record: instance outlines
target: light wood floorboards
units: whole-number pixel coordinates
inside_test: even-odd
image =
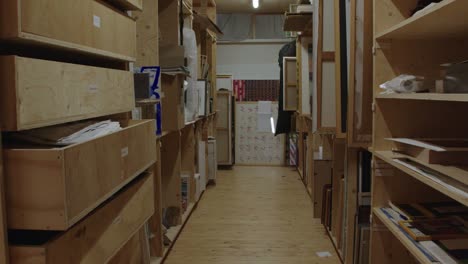
[[[290,168],[272,167],[236,167],[232,170],[219,172],[216,187],[209,188],[205,193],[173,248],[165,263],[170,264],[209,264],[213,263],[234,264],[262,264],[273,263],[290,264],[340,263],[331,242],[319,220],[313,218],[313,210],[311,201],[297,173]],[[319,258],[315,253],[326,251],[331,253],[333,257]]]

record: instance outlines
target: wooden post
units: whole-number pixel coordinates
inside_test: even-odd
[[[132,12],[137,24],[137,59],[135,65],[140,67],[145,66],[155,66],[159,65],[159,30],[158,23],[159,25],[158,12],[159,12],[158,5],[158,0],[144,0],[143,5],[144,6],[143,11],[136,11]]]
[[[201,0],[201,6],[200,10],[202,15],[207,15],[208,4],[208,0]]]
[[[164,253],[163,235],[162,226],[162,203],[161,180],[161,142],[158,138],[156,145],[157,161],[153,167],[154,185],[154,215],[150,218],[149,222],[149,226],[152,236],[150,239],[150,251],[152,257],[162,257]]]
[[[357,211],[358,181],[358,153],[359,149],[347,148],[346,159],[345,157],[347,163],[346,168],[347,172],[346,175],[345,184],[347,189],[346,194],[347,195],[346,200],[346,213],[347,217],[345,227],[346,225],[346,247],[344,250],[345,256],[345,263],[353,263],[354,259],[355,235],[355,231]]]
[[[8,248],[7,228],[6,215],[5,191],[4,182],[3,167],[2,154],[3,148],[2,150],[2,145],[1,130],[0,132],[0,263],[9,263]]]

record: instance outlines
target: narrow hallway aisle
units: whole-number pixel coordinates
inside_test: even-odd
[[[197,263],[210,264],[214,263],[233,264],[265,264],[269,263],[286,264],[340,263],[332,245],[319,219],[313,219],[312,203],[297,173],[290,168],[272,167],[234,167],[232,171],[218,171],[217,186],[207,191],[185,227],[165,263],[170,264]],[[326,251],[331,253],[333,257],[319,258],[315,253]]]

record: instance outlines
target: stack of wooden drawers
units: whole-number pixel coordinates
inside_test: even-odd
[[[126,10],[142,10],[142,0],[0,0],[0,69],[0,129],[13,134],[33,129],[55,126],[59,129],[66,123],[92,119],[120,121],[122,130],[82,143],[62,147],[13,143],[8,140],[3,141],[3,160],[10,263],[143,263],[149,261],[145,224],[154,213],[154,186],[151,168],[156,161],[155,120],[130,120],[127,115],[135,106],[134,99],[133,74],[128,70],[136,55],[136,22],[127,14]]]

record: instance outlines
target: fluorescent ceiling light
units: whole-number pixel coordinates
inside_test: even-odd
[[[252,4],[255,9],[259,7],[259,0],[252,0]]]

